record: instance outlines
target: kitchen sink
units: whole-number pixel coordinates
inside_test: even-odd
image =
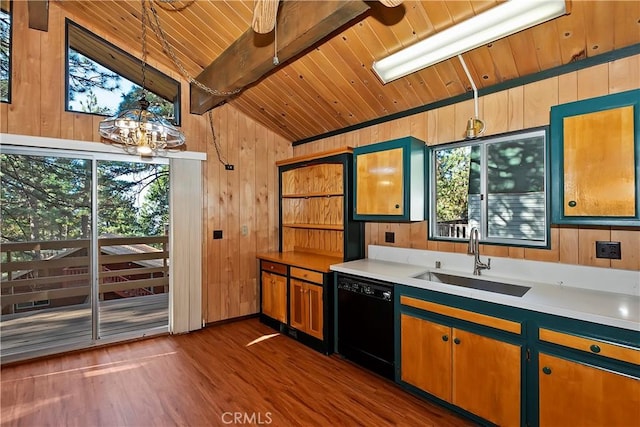
[[[521,297],[532,288],[525,286],[517,285],[493,281],[472,277],[474,278],[430,271],[414,276],[414,278],[451,285],[464,287],[513,296]]]

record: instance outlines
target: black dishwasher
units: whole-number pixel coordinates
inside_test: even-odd
[[[388,283],[354,276],[339,274],[337,280],[337,331],[338,335],[337,346],[337,352],[346,358],[387,378],[394,379],[394,314],[393,285]]]

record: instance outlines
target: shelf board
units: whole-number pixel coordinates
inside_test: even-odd
[[[283,193],[282,198],[310,198],[333,197],[341,197],[345,195],[341,192],[319,192],[317,193],[311,193],[289,194],[284,194]]]
[[[307,229],[311,229],[330,230],[343,231],[344,227],[342,224],[307,224],[297,223],[295,224],[282,224],[283,227],[292,228]]]

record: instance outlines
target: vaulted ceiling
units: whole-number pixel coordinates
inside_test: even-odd
[[[293,142],[462,94],[471,88],[457,57],[385,85],[378,80],[371,67],[374,61],[492,7],[500,2],[495,0],[475,1],[458,0],[454,1],[429,0],[425,1],[406,1],[394,8],[387,8],[377,1],[367,2],[370,9],[300,54],[275,68],[265,76],[228,99],[228,103]],[[580,1],[569,2],[570,14],[473,50],[463,55],[478,89],[640,43],[640,1]],[[179,59],[192,76],[198,75],[251,27],[254,0],[177,1],[153,0],[161,23]],[[106,1],[54,0],[69,14],[90,22],[103,33],[111,35],[109,40],[120,47],[129,47],[134,40],[138,51],[140,44],[140,1],[110,0]],[[178,71],[155,37],[150,36],[148,42],[149,56]]]

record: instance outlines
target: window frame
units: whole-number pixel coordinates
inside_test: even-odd
[[[478,227],[480,232],[480,243],[501,246],[527,247],[541,249],[549,249],[551,245],[551,187],[550,134],[548,125],[526,129],[487,136],[470,140],[461,140],[430,147],[428,160],[429,162],[428,175],[429,182],[428,239],[432,241],[467,242],[469,237],[455,237],[437,236],[437,179],[436,155],[440,150],[469,146],[480,146],[481,156],[480,182],[482,199],[480,209],[480,223]],[[537,137],[541,135],[544,139],[544,212],[545,227],[544,240],[530,240],[514,238],[501,238],[497,237],[487,238],[488,224],[488,197],[486,197],[488,172],[487,157],[487,147],[491,144],[520,139]]]
[[[106,117],[109,115],[94,113],[90,113],[69,109],[69,50],[72,49],[102,66],[139,86],[142,86],[142,61],[121,48],[97,35],[91,31],[66,17],[65,22],[65,101],[64,110],[68,112],[86,114],[98,115]],[[146,82],[145,89],[168,101],[173,103],[174,117],[170,122],[176,126],[181,126],[181,83],[155,68],[146,63]],[[80,31],[85,36],[92,39],[93,42],[103,45],[105,50],[113,52],[113,56],[120,58],[124,63],[119,66],[115,66],[104,61],[97,59],[89,52],[78,49],[70,45],[70,26],[75,31]],[[161,82],[166,85],[175,85],[175,96],[173,101],[166,98],[153,89],[153,82]],[[133,74],[121,71],[127,66],[140,70]]]
[[[12,58],[13,54],[13,33],[14,29],[13,10],[13,4],[12,0],[7,0],[8,6],[7,10],[2,9],[1,5],[5,3],[5,1],[0,1],[0,9],[1,9],[8,14],[9,18],[10,27],[9,28],[9,35],[8,58],[8,75],[7,96],[7,100],[0,99],[1,103],[11,104],[12,96],[12,68],[13,62]]]

